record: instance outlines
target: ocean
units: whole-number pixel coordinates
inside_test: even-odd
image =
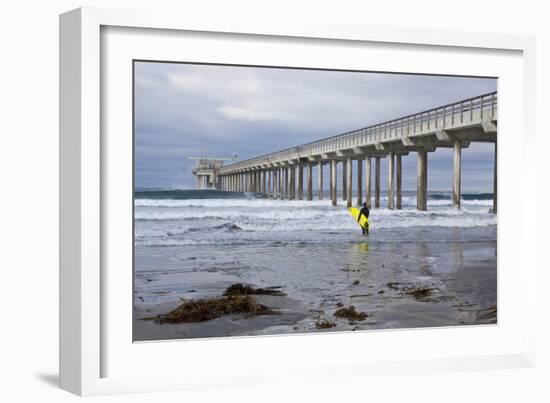
[[[338,206],[332,207],[328,193],[323,200],[305,201],[273,200],[262,194],[222,192],[211,190],[142,190],[135,191],[134,209],[134,303],[136,315],[134,334],[136,340],[270,334],[317,331],[315,324],[320,319],[332,320],[336,326],[332,330],[366,330],[371,329],[454,325],[479,323],[479,312],[496,304],[496,254],[497,218],[491,211],[494,196],[490,193],[463,193],[460,211],[452,206],[450,192],[428,192],[428,211],[416,211],[416,192],[404,191],[402,210],[387,210],[387,198],[381,196],[381,209],[371,209],[369,236],[363,236],[358,225],[347,211],[345,202],[339,194]],[[286,302],[279,308],[286,314],[258,319],[241,319],[238,324],[225,320],[216,320],[209,324],[155,325],[139,318],[176,306],[183,300],[220,296],[225,288],[237,282],[264,287],[280,287],[287,295]],[[352,324],[334,319],[332,314],[338,306],[350,304],[360,308],[370,316],[365,322]],[[431,290],[426,298],[416,298],[408,292],[413,286]],[[270,302],[281,305],[280,300],[271,296]]]

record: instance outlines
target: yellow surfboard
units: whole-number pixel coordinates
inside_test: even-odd
[[[363,215],[362,214],[359,224],[361,227],[367,230],[369,229],[369,222],[367,218]],[[356,221],[360,213],[360,210],[354,207],[351,207],[347,209],[353,217],[354,217]]]

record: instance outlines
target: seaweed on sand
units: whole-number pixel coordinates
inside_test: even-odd
[[[405,287],[403,290],[405,294],[407,294],[413,296],[414,298],[419,300],[427,298],[431,296],[434,291],[436,291],[436,288],[422,287]]]
[[[169,323],[178,323],[201,322],[217,318],[225,315],[234,314],[245,314],[247,317],[259,315],[272,315],[280,313],[258,303],[253,297],[247,296],[224,296],[226,297],[193,300],[185,302],[178,307],[167,314],[159,315],[154,319],[158,324]]]
[[[364,312],[357,312],[354,306],[350,305],[349,307],[343,307],[335,311],[334,314],[335,317],[343,318],[347,319],[351,321],[362,321],[366,319],[368,315]]]
[[[388,288],[401,292],[401,295],[405,294],[413,297],[418,300],[423,300],[427,299],[432,296],[432,294],[439,290],[436,288],[428,287],[411,285],[407,285],[404,283],[392,282],[387,283]]]
[[[336,326],[336,323],[328,321],[327,319],[320,319],[316,321],[315,325],[316,329],[328,329],[332,328]]]
[[[287,295],[281,291],[277,290],[278,287],[260,288],[254,288],[250,286],[241,284],[242,283],[237,283],[232,285],[226,289],[223,295],[225,296],[248,295],[263,295],[282,296]]]

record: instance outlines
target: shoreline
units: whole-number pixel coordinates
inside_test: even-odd
[[[135,341],[263,335],[336,331],[452,326],[496,323],[496,241],[475,241],[471,242],[427,242],[387,244],[381,243],[361,243],[337,245],[285,245],[274,247],[240,246],[236,251],[229,248],[206,252],[213,254],[223,252],[229,263],[216,261],[216,267],[208,266],[209,256],[195,257],[189,262],[190,271],[167,270],[147,274],[144,287],[136,289],[134,332]],[[219,297],[225,288],[237,281],[255,286],[280,286],[288,296],[256,296],[258,302],[280,311],[280,315],[258,316],[247,318],[237,315],[230,315],[204,322],[161,325],[141,318],[166,313],[181,304],[180,298],[188,299]],[[335,317],[334,313],[339,307],[352,305],[367,315],[366,320],[353,322]],[[159,302],[143,303],[139,298],[147,293],[158,293]],[[337,325],[329,329],[317,329],[315,325],[318,320],[326,320]],[[137,250],[147,255],[146,246]],[[280,263],[265,261],[276,257]]]

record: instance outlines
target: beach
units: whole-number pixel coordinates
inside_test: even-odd
[[[488,194],[465,194],[462,209],[452,208],[449,194],[438,192],[429,195],[427,212],[416,211],[414,192],[405,192],[403,210],[371,209],[371,233],[365,238],[341,201],[338,207],[331,206],[329,200],[293,201],[267,199],[261,195],[210,191],[137,191],[135,203],[134,308],[134,341],[257,335],[490,324],[496,323],[497,283],[497,266],[496,217],[489,211],[492,200]],[[161,323],[155,319],[187,301],[221,297],[227,288],[235,283],[278,290],[285,295],[254,295],[255,300],[276,312],[272,315],[254,315],[228,314],[206,321],[187,323]],[[334,316],[339,309],[352,307],[366,315],[360,320]]]

